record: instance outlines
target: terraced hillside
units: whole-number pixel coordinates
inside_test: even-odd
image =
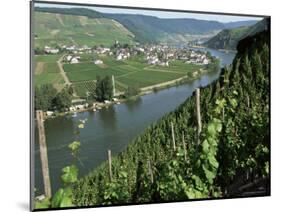
[[[69,15],[63,14],[53,13],[39,12],[35,12],[35,36],[36,34],[35,43],[35,47],[43,48],[46,45],[50,46],[65,45],[86,45],[90,46],[99,45],[109,46],[113,44],[117,40],[122,43],[134,44],[134,35],[123,26],[123,25],[112,19],[104,18],[91,18],[84,16]]]

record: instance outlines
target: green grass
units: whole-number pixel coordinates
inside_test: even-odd
[[[204,66],[191,64],[187,64],[181,61],[175,61],[171,62],[169,67],[158,66],[154,66],[148,65],[146,61],[141,57],[134,57],[127,60],[121,61],[116,61],[115,58],[107,56],[93,56],[84,54],[80,56],[86,61],[90,61],[94,57],[101,60],[105,63],[102,66],[96,65],[92,62],[84,62],[77,64],[64,64],[64,69],[66,72],[68,77],[74,84],[83,82],[96,80],[97,75],[98,76],[102,77],[115,75],[116,83],[116,91],[125,91],[128,86],[133,86],[144,87],[153,85],[161,83],[180,78],[184,76],[189,72],[192,72],[198,70]],[[85,93],[82,88],[78,88],[83,91],[80,93]]]
[[[53,86],[57,87],[55,86],[59,84],[61,85],[65,82],[64,81],[61,75],[62,74],[56,73],[41,73],[43,74],[35,75],[35,84],[36,86],[40,86],[44,84],[57,84]]]
[[[55,55],[56,54],[52,55],[36,55],[35,57],[35,61],[38,62],[54,62],[58,61],[61,56],[62,55],[57,54],[59,55]]]
[[[94,92],[95,82],[97,76],[103,77],[107,76],[111,77],[113,75],[115,76],[117,92],[126,90],[128,86],[137,86],[141,88],[173,80],[185,76],[188,72],[192,72],[203,67],[199,65],[187,64],[181,61],[175,61],[171,62],[169,67],[157,66],[152,66],[147,64],[143,57],[133,57],[127,60],[121,61],[116,61],[115,58],[108,56],[102,56],[90,54],[82,54],[81,57],[83,62],[76,64],[64,64],[63,67],[69,79],[73,84],[75,90],[78,95],[85,98],[87,92]],[[50,83],[58,87],[63,86],[64,81],[59,72],[59,69],[56,62],[60,57],[60,55],[47,55],[45,56],[36,56],[35,60],[38,62],[44,63],[43,69],[40,73],[35,75],[35,84],[40,85]],[[100,59],[103,61],[103,65],[96,65],[92,62],[93,58]]]
[[[136,72],[132,74],[125,76],[118,77],[117,80],[124,84],[125,84],[129,86],[133,86],[144,87],[149,86],[160,83],[172,80],[185,76],[185,74],[183,73],[166,73],[154,71],[139,71],[141,72]]]
[[[45,63],[44,66],[44,72],[51,73],[59,73],[60,71],[58,65],[55,63]]]
[[[35,84],[36,86],[40,86],[44,84],[53,84],[55,88],[59,90],[63,87],[64,81],[62,76],[61,76],[59,68],[56,62],[62,56],[60,55],[37,55],[39,56],[35,56],[35,60],[36,66],[34,67],[37,67],[37,63],[41,63],[41,65],[40,70],[35,70]]]
[[[65,70],[70,81],[75,82],[92,80],[96,80],[97,75],[98,76],[102,77],[109,76],[113,76],[111,75],[117,76],[127,74],[130,72],[134,71],[133,68],[129,68],[124,65],[118,65],[118,63],[115,65],[111,64],[109,67],[109,65],[105,63],[105,67],[101,67],[92,63],[81,63],[79,64],[64,64],[64,70]]]

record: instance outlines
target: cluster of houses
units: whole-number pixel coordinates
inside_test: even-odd
[[[67,62],[72,64],[76,64],[80,62],[81,58],[80,56],[74,55],[66,55],[64,58],[64,62]]]
[[[79,54],[88,53],[92,53],[92,48],[87,46],[88,45],[84,45],[80,47],[75,45],[71,45],[69,46],[63,45],[61,48],[61,49],[73,54]]]
[[[65,57],[65,61],[71,63],[80,63],[80,56],[76,56],[84,53],[90,54],[105,55],[113,56],[117,61],[124,60],[136,55],[140,54],[144,55],[146,62],[150,65],[169,66],[169,62],[175,60],[181,60],[186,63],[193,64],[206,65],[210,63],[210,59],[205,52],[201,51],[196,51],[191,49],[185,48],[181,48],[173,47],[165,45],[151,44],[131,46],[125,46],[119,45],[117,41],[115,46],[110,48],[101,46],[91,48],[86,45],[84,45],[81,47],[73,45],[69,46],[64,45],[60,48],[70,54]],[[56,54],[60,51],[58,49],[45,46],[45,52],[49,54]],[[103,64],[103,61],[99,59],[93,59],[93,63],[97,65]]]
[[[59,49],[50,47],[49,46],[45,46],[44,48],[44,52],[47,54],[55,54],[59,53]]]
[[[210,59],[207,56],[205,52],[200,51],[188,50],[188,52],[186,54],[179,56],[178,60],[183,60],[186,62],[184,63],[195,64],[202,65],[206,65],[210,63]]]

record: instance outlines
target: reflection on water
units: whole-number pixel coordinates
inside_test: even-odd
[[[141,106],[142,100],[143,99],[139,97],[135,97],[137,98],[129,99],[125,104],[129,112],[133,113],[134,111],[139,110],[137,109]]]
[[[115,130],[116,128],[116,118],[115,107],[109,106],[111,107],[101,109],[98,114],[99,118],[100,116],[101,123],[103,126],[111,130]]]

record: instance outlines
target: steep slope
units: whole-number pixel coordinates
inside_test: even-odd
[[[83,8],[62,8],[44,7],[35,7],[35,11],[40,12],[52,13],[59,14],[70,15],[85,16],[89,18],[105,18],[105,16],[101,13],[94,10]]]
[[[152,42],[161,41],[167,35],[178,35],[176,34],[184,35],[188,34],[193,35],[213,33],[214,31],[219,30],[224,28],[224,25],[222,23],[215,21],[210,21],[191,19],[163,19],[151,16],[138,15],[126,14],[106,14],[107,16],[112,18],[116,20],[122,24],[136,35],[136,39],[140,42]]]
[[[121,43],[127,43],[131,44],[134,43],[134,35],[121,24],[116,21],[112,19],[104,18],[100,16],[93,18],[94,16],[92,13],[90,18],[86,16],[55,13],[54,10],[52,13],[44,12],[35,12],[34,22],[35,28],[35,33],[36,37],[35,42],[35,47],[44,47],[45,45],[49,45],[53,46],[66,44],[67,45],[73,44],[78,45],[85,45],[92,46],[100,44],[107,46],[111,45],[117,40]]]
[[[249,27],[238,27],[240,28],[226,29],[225,29],[220,32],[215,36],[209,40],[203,45],[205,45],[210,48],[219,49],[235,49],[238,42],[248,31],[249,29]]]
[[[161,202],[166,201],[180,201],[192,199],[224,197],[257,196],[269,195],[269,190],[267,186],[269,182],[269,152],[270,145],[269,120],[269,31],[264,31],[252,36],[248,37],[239,42],[237,55],[231,67],[223,70],[218,80],[211,85],[201,89],[201,111],[203,119],[203,124],[199,147],[196,147],[197,141],[197,131],[195,98],[190,98],[175,111],[167,115],[151,126],[141,135],[137,137],[127,149],[112,160],[113,180],[109,179],[108,162],[104,163],[88,175],[80,180],[74,188],[73,202],[78,206],[136,203]],[[173,150],[171,131],[171,121],[174,125],[176,150]],[[183,146],[182,135],[185,135],[186,152]],[[262,182],[260,184],[250,182]]]
[[[242,39],[248,36],[254,35],[258,32],[265,30],[268,28],[268,19],[264,19],[251,26],[247,26],[229,29],[225,29],[220,32],[215,36],[203,44],[206,46],[210,48],[220,49],[224,49],[235,50],[238,42]]]
[[[259,21],[254,20],[251,20],[247,21],[240,21],[232,22],[224,23],[225,28],[228,29],[236,28],[241,27],[251,26],[257,23]]]
[[[219,38],[215,38],[210,43],[216,43],[209,46],[215,48],[227,48],[231,49],[235,47],[238,41],[242,36],[248,26],[255,23],[255,21],[243,21],[224,23],[213,21],[201,20],[186,18],[175,19],[169,18],[159,18],[152,16],[128,14],[122,14],[102,13],[91,9],[79,8],[53,8],[37,7],[35,15],[38,16],[38,23],[43,23],[39,28],[46,27],[47,35],[36,31],[37,35],[37,39],[36,46],[42,46],[49,42],[54,43],[53,38],[55,37],[59,42],[70,43],[87,44],[91,45],[100,44],[110,45],[115,39],[124,42],[132,43],[134,40],[142,43],[171,42],[176,43],[181,42],[185,42],[196,39],[197,40],[201,38],[207,39],[213,36],[221,30],[228,28],[231,31],[222,31],[222,34],[218,34]],[[63,25],[62,19],[67,19],[68,24]],[[61,18],[71,16],[73,18]],[[72,30],[74,35],[70,36]],[[76,25],[71,24],[71,22],[76,23]],[[98,23],[100,25],[95,28]],[[113,25],[113,29],[109,28]],[[64,36],[67,35],[66,40]],[[41,14],[42,18],[38,15]],[[69,31],[66,33],[63,31]]]

